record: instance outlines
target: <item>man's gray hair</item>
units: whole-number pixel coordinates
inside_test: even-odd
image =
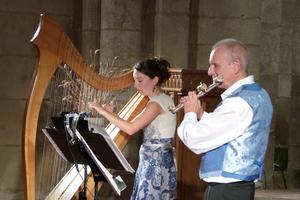
[[[212,50],[213,50],[219,47],[223,46],[227,48],[231,51],[232,60],[238,59],[241,61],[242,67],[244,67],[246,71],[249,63],[249,54],[247,46],[245,44],[238,40],[233,38],[228,38],[220,41],[219,41],[212,46]]]

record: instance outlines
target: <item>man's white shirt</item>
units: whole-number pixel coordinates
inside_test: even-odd
[[[178,135],[185,145],[195,153],[199,154],[207,152],[223,145],[242,135],[246,131],[252,120],[253,112],[251,108],[245,100],[240,97],[234,97],[226,98],[242,85],[254,83],[254,76],[249,76],[238,81],[221,94],[222,102],[214,111],[210,113],[204,112],[201,119],[198,122],[196,113],[192,112],[186,113],[183,120],[177,130]],[[221,177],[213,177],[205,179],[206,182],[219,182],[223,183],[241,181],[236,179]]]

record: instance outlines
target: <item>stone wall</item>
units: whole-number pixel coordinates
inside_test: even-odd
[[[103,62],[110,61],[117,55],[116,68],[130,68],[138,59],[150,56],[161,56],[169,60],[174,67],[207,69],[209,52],[212,44],[221,39],[228,37],[235,37],[249,45],[252,56],[250,73],[255,75],[258,82],[262,84],[271,95],[274,106],[274,113],[269,145],[265,166],[267,188],[284,188],[283,178],[279,169],[274,166],[274,162],[284,170],[288,188],[300,188],[300,161],[299,157],[300,145],[299,127],[300,65],[299,53],[300,49],[300,19],[300,2],[296,0],[198,0],[112,0],[89,0],[85,1],[75,0],[38,0],[18,1],[0,1],[0,23],[3,28],[0,33],[1,38],[0,51],[0,106],[2,113],[0,123],[0,158],[1,162],[0,173],[0,199],[22,199],[23,186],[20,180],[22,176],[21,147],[22,130],[24,111],[32,76],[38,61],[38,54],[35,47],[29,42],[38,23],[40,13],[47,13],[59,22],[78,48],[88,63],[92,62],[90,50],[100,49],[100,58]],[[141,137],[135,136],[130,147],[125,150],[128,159],[135,167],[137,163],[137,152]],[[130,194],[133,176],[128,175],[129,189],[125,191],[126,199]],[[107,197],[112,194],[107,192]]]
[[[300,1],[282,1],[282,10],[281,33],[281,37],[280,48],[281,46],[279,75],[280,103],[277,108],[281,110],[278,113],[278,118],[282,116],[283,121],[279,122],[281,125],[277,133],[278,138],[285,138],[282,143],[277,144],[283,144],[288,146],[287,167],[286,171],[287,181],[287,188],[300,188],[300,160],[298,155],[300,154],[300,117],[299,113],[300,107],[300,94],[299,90],[300,82],[299,75],[300,77],[300,61],[299,56],[300,50],[299,46],[300,42],[300,12],[299,14],[300,5]],[[286,102],[286,98],[290,98],[291,102]],[[287,117],[286,113],[290,114]],[[274,184],[278,182],[273,181]],[[286,134],[287,130],[289,134]]]
[[[2,114],[0,118],[0,158],[1,162],[0,171],[0,199],[23,199],[23,172],[21,158],[22,129],[25,105],[28,95],[30,83],[33,75],[34,69],[38,61],[36,48],[30,42],[32,35],[38,24],[40,13],[48,13],[57,19],[69,32],[71,26],[73,11],[73,1],[69,0],[35,1],[36,0],[26,1],[12,1],[0,1],[0,22],[2,29],[0,32],[1,41],[0,48],[0,74],[1,78],[0,91],[0,109]]]

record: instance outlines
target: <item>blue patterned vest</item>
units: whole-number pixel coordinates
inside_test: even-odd
[[[236,90],[229,96],[226,98],[235,97],[241,97],[249,104],[253,111],[253,115],[252,122],[242,135],[232,141],[206,153],[202,158],[200,172],[200,177],[203,178],[215,177],[219,176],[238,179],[248,181],[258,179],[263,171],[264,159],[267,146],[273,109],[270,98],[267,92],[257,84],[253,83],[242,86]]]

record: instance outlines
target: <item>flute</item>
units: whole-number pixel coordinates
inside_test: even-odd
[[[207,87],[208,86],[204,83],[200,82],[200,83],[196,88],[197,92],[197,97],[198,99],[203,96],[210,91],[218,86],[223,83],[223,79],[222,76],[218,76],[213,78],[213,83]],[[169,111],[170,111],[174,114],[180,110],[185,106],[183,105],[185,104],[181,103],[176,106],[173,105],[169,106]]]

